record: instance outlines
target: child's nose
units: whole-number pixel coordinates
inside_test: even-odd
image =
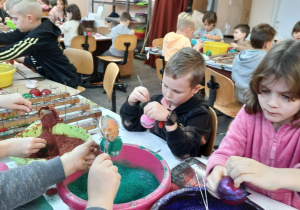
[[[277,96],[271,95],[267,103],[270,107],[278,107],[279,101],[278,102],[279,98]]]

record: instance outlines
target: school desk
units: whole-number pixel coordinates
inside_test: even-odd
[[[143,146],[159,154],[167,163],[170,169],[172,169],[182,161],[175,158],[168,147],[166,141],[148,131],[144,132],[130,132],[126,130],[122,127],[121,121],[119,115],[107,109],[101,107],[102,111],[102,115],[108,115],[116,119],[119,123],[120,127],[119,131],[119,135],[122,139],[124,143],[128,143]],[[288,210],[293,208],[284,204],[269,198],[265,196],[250,190],[247,190],[251,193],[248,198],[263,208],[267,210],[284,209]],[[69,210],[69,207],[63,203],[58,194],[51,196],[44,194],[44,196],[48,203],[56,210]],[[15,162],[7,158],[2,158],[0,161],[7,164],[9,168],[17,167]],[[100,135],[98,129],[95,129],[90,132],[94,140],[99,143]],[[202,162],[206,164],[208,159],[202,158],[197,158]],[[55,185],[51,187],[49,188],[55,187]]]

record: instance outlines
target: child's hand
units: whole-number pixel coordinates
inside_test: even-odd
[[[200,51],[201,47],[202,49],[204,45],[204,42],[202,41],[197,41],[199,42],[195,45],[195,49],[197,52]]]
[[[94,160],[99,153],[99,148],[98,144],[95,143],[94,140],[90,140],[73,149],[70,153],[61,157],[61,159],[66,176],[66,177],[78,171],[87,171],[88,169],[92,164]]]
[[[8,152],[4,156],[23,157],[27,157],[34,153],[36,153],[41,149],[46,147],[46,140],[40,138],[30,137],[19,139],[21,138],[13,138],[6,140],[3,141],[3,143],[7,146],[3,146],[5,147],[4,149]]]
[[[157,120],[158,121],[162,121],[162,122],[166,121],[168,116],[169,116],[170,112],[163,106],[159,103],[155,101],[153,102],[151,102],[144,107],[144,114],[147,115],[148,118]]]
[[[211,39],[211,35],[210,34],[206,34],[204,37],[208,39]]]
[[[239,187],[241,183],[245,182],[249,182],[251,184],[263,189],[268,190],[277,190],[278,188],[276,183],[278,182],[277,178],[276,177],[276,169],[265,165],[255,160],[249,158],[234,156],[232,156],[227,160],[226,165],[228,175],[234,180],[235,185],[233,186],[238,187]]]
[[[10,20],[12,18],[8,17],[5,17],[5,20]]]
[[[59,27],[60,26],[64,23],[60,21],[56,21],[55,24],[55,25]]]
[[[217,198],[219,198],[217,190],[218,190],[218,186],[220,181],[221,181],[222,177],[227,175],[227,172],[225,167],[218,165],[219,166],[215,166],[209,175],[208,175],[206,180],[207,184],[207,189],[210,193],[212,195]]]
[[[147,89],[148,88],[142,87],[144,86],[139,86],[138,88],[137,86],[129,96],[128,101],[129,104],[133,106],[134,105],[138,102],[140,101],[141,102],[146,102],[150,100],[150,95]]]
[[[0,107],[7,109],[18,110],[20,110],[20,114],[23,115],[26,111],[27,113],[31,111],[31,102],[25,99],[19,93],[15,93],[13,94],[5,95],[1,95],[0,98]]]
[[[2,18],[0,16],[0,22],[2,22]]]
[[[238,47],[239,46],[235,43],[230,43],[230,46],[234,48]]]
[[[101,154],[96,158],[89,171],[88,180],[88,202],[87,207],[101,207],[105,209],[112,209],[113,205],[113,201],[117,193],[120,183],[121,176],[118,172],[118,167],[114,166],[112,161],[110,160],[110,156],[107,154]]]

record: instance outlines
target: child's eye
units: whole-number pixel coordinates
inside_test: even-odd
[[[282,96],[284,99],[291,100],[291,97],[289,95],[283,94]]]
[[[270,92],[270,91],[265,89],[261,89],[260,91],[262,94],[266,94]]]

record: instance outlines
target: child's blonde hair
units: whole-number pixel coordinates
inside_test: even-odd
[[[300,99],[300,42],[295,40],[287,40],[273,47],[267,54],[253,73],[250,83],[250,90],[247,95],[246,100],[246,104],[245,109],[248,114],[254,114],[261,111],[261,108],[258,99],[258,94],[260,94],[260,85],[263,79],[270,77],[272,75],[274,75],[275,80],[283,79],[290,88],[289,92],[291,95],[291,100]],[[295,120],[300,118],[300,109],[293,119]],[[300,122],[299,122],[293,126],[300,127]]]
[[[195,29],[195,25],[196,23],[193,17],[189,14],[185,12],[181,12],[178,16],[177,25],[177,30],[184,30],[188,28],[192,28],[193,30]]]
[[[165,69],[164,74],[173,78],[174,79],[185,76],[185,75],[190,74],[190,87],[194,88],[197,85],[199,85],[203,78],[205,71],[206,68],[205,61],[201,53],[190,47],[185,47],[187,48],[183,48],[174,54],[170,59],[167,64]]]
[[[36,19],[40,19],[42,14],[42,9],[40,4],[35,0],[7,0],[6,3],[5,8],[7,11],[12,10],[17,13],[22,15],[25,16],[29,14],[33,14],[36,18]]]

